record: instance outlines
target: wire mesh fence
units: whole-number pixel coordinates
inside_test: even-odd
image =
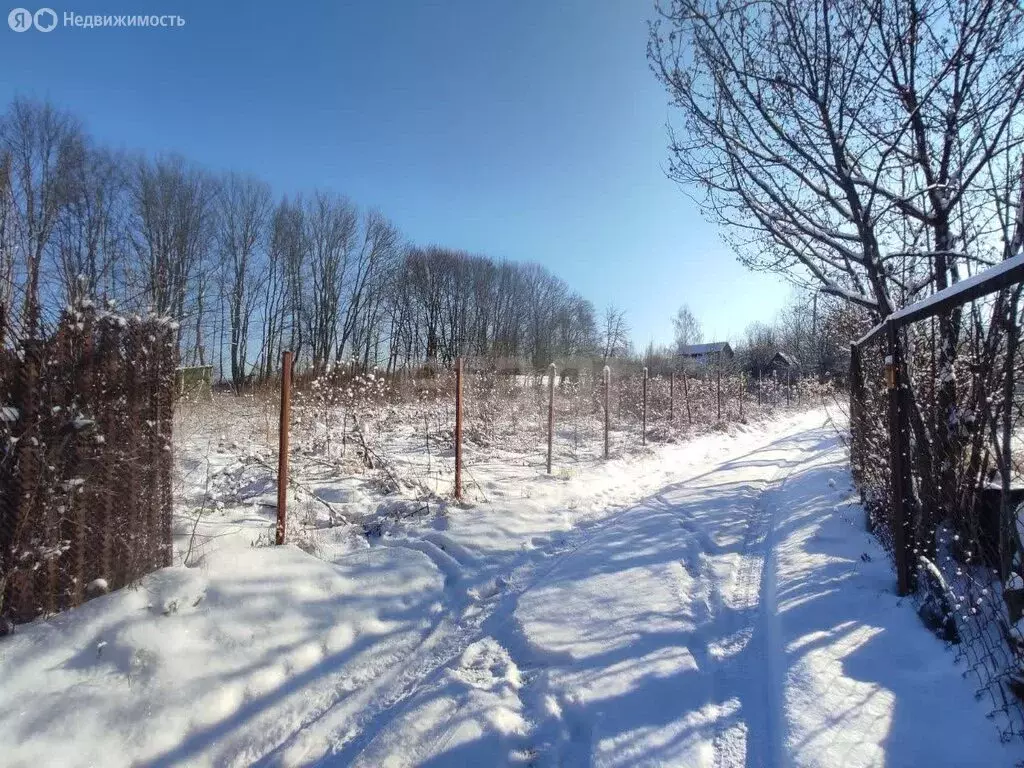
[[[977,693],[991,703],[990,715],[1005,740],[1024,735],[1024,550],[1021,545],[1024,517],[1024,367],[1019,342],[1021,285],[1003,285],[984,295],[959,295],[889,320],[853,346],[851,369],[851,466],[868,513],[868,523],[894,561],[900,594],[912,594],[924,622],[955,649],[978,686]]]
[[[65,313],[53,334],[43,338],[23,339],[0,351],[0,616],[9,621],[25,621],[79,604],[92,593],[118,588],[171,561],[171,434],[177,341],[175,325],[160,318],[125,318],[84,305]]]
[[[602,365],[564,363],[556,366],[553,382],[549,371],[533,371],[520,366],[499,370],[492,361],[469,359],[463,362],[462,404],[463,492],[468,501],[488,499],[486,476],[547,472],[550,408],[553,425],[551,436],[551,475],[565,478],[596,462],[642,451],[650,443],[678,441],[687,435],[766,417],[783,409],[817,405],[832,386],[793,376],[747,377],[734,367],[708,365],[681,372],[652,375],[639,365],[617,364],[609,368],[607,385]],[[391,376],[342,365],[322,374],[297,374],[294,398],[292,452],[330,462],[354,461],[385,470],[384,481],[392,487],[414,485],[440,499],[452,496],[455,482],[456,371],[426,368]]]

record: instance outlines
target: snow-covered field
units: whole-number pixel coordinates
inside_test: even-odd
[[[400,765],[987,766],[1011,765],[1022,757],[1019,745],[1003,745],[941,642],[923,629],[910,603],[894,597],[891,567],[865,528],[850,487],[845,452],[824,410],[793,414],[619,455],[609,461],[560,454],[555,474],[546,476],[540,457],[482,447],[470,454],[469,503],[458,507],[444,502],[448,455],[442,441],[430,457],[413,434],[368,437],[386,469],[356,473],[351,466],[353,445],[297,454],[290,535],[299,546],[271,547],[275,411],[219,400],[213,408],[182,414],[176,437],[179,466],[178,565],[60,616],[26,625],[0,644],[0,765]]]

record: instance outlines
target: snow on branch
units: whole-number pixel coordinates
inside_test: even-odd
[[[878,302],[865,295],[848,290],[841,287],[831,281],[827,281],[822,290],[825,293],[839,297],[845,300],[872,310],[879,310]]]

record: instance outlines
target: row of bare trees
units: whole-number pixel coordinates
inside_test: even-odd
[[[532,264],[498,263],[486,258],[437,248],[411,249],[405,260],[405,266],[395,282],[394,300],[385,304],[386,327],[393,342],[389,352],[388,369],[423,357],[449,364],[459,356],[497,356],[525,359],[541,366],[555,358],[596,351],[598,331],[593,305],[569,290],[567,285],[542,267]]]
[[[235,385],[273,374],[283,346],[293,348],[302,364],[318,369],[344,359],[396,368],[435,361],[445,365],[460,355],[519,357],[544,365],[554,357],[601,350],[594,307],[540,265],[499,262],[448,248],[411,246],[383,213],[362,210],[345,197],[323,190],[279,200],[261,180],[236,173],[214,175],[178,156],[140,157],[113,151],[97,144],[74,116],[49,104],[16,98],[0,116],[0,347],[54,322],[64,306],[90,299],[115,302],[121,311],[173,316],[181,321],[179,344],[184,363],[214,366]]]

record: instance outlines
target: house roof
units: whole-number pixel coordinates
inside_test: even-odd
[[[779,359],[789,367],[796,367],[799,365],[799,361],[792,355],[781,351],[777,351],[774,357]]]
[[[684,345],[679,348],[680,354],[684,356],[702,356],[722,352],[726,349],[730,349],[728,342],[711,342],[702,344]]]

